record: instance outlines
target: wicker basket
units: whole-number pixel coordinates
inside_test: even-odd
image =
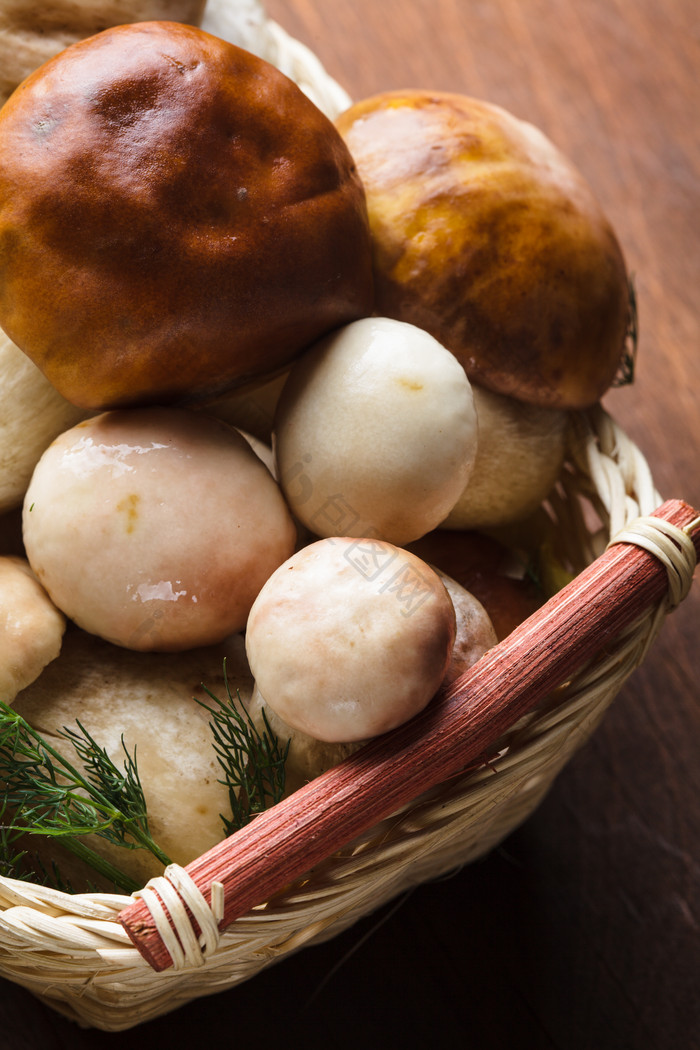
[[[256,907],[223,932],[215,948],[193,964],[156,973],[134,947],[116,917],[132,899],[121,895],[92,894],[70,895],[25,882],[0,878],[0,974],[22,985],[69,1018],[106,1030],[123,1030],[167,1012],[192,999],[236,985],[301,947],[333,936],[405,889],[454,869],[488,852],[533,812],[566,762],[593,732],[626,678],[640,664],[668,609],[665,603],[649,610],[572,679],[500,739],[496,761],[426,793],[322,863],[266,904]],[[644,458],[601,407],[574,417],[567,460],[558,486],[543,513],[556,553],[576,573],[602,553],[611,537],[636,518],[650,514],[661,502]],[[315,57],[262,15],[256,3],[243,3],[244,21],[234,25],[224,0],[210,6],[205,26],[254,50],[284,69],[332,116],[348,103],[344,92],[327,77]],[[690,582],[691,564],[681,570]]]

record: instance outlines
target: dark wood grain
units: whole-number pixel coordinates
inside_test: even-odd
[[[700,586],[668,621],[645,663],[624,689],[591,743],[570,763],[537,813],[488,859],[415,893],[328,943],[303,952],[236,989],[192,1004],[123,1036],[80,1030],[8,983],[1,986],[0,1041],[1,1050],[108,1050],[127,1041],[132,1050],[209,1042],[250,1048],[281,1038],[290,1047],[385,1048],[472,1046],[484,1050],[696,1050],[700,1037]],[[497,102],[543,128],[586,174],[617,231],[637,280],[641,337],[635,385],[607,395],[605,405],[643,449],[662,495],[700,503],[700,87],[700,35],[696,0],[383,0],[268,0],[268,12],[314,51],[355,98],[391,87],[417,86],[458,90]]]

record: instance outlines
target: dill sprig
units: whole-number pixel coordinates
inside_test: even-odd
[[[283,748],[270,726],[264,710],[262,714],[264,728],[262,733],[257,729],[237,691],[237,703],[233,699],[226,672],[226,665],[224,660],[224,682],[227,696],[223,701],[203,685],[204,691],[213,703],[209,704],[195,697],[196,702],[209,713],[215,753],[224,776],[220,781],[228,790],[231,818],[220,814],[226,837],[244,826],[258,814],[281,800],[285,785],[285,765],[289,749],[289,740]]]
[[[20,881],[26,881],[55,888],[67,893],[74,892],[72,885],[63,876],[55,860],[51,859],[49,870],[41,857],[27,848],[24,839],[26,832],[22,829],[4,824],[0,824],[0,875]],[[0,821],[4,819],[5,807],[0,802]],[[19,850],[16,845],[21,841]]]
[[[134,753],[129,753],[122,735],[123,769],[119,768],[79,720],[75,729],[64,727],[57,734],[72,746],[82,769],[58,750],[13,709],[0,700],[0,875],[46,882],[70,889],[53,861],[51,873],[26,846],[26,835],[53,838],[118,888],[129,894],[140,888],[140,884],[83,840],[93,834],[125,849],[147,849],[165,866],[172,863],[149,832],[146,802]],[[263,712],[264,731],[259,733],[238,695],[239,709],[233,699],[224,663],[225,701],[203,687],[212,704],[196,700],[209,714],[214,750],[224,775],[220,782],[227,787],[232,816],[221,815],[225,836],[235,832],[268,806],[282,799],[285,783],[285,766],[289,743],[282,749]]]
[[[94,834],[125,848],[149,850],[165,866],[171,861],[153,839],[148,829],[146,805],[134,755],[129,754],[122,738],[126,766],[122,772],[81,724],[76,721],[77,731],[65,728],[58,734],[71,744],[85,767],[84,773],[51,745],[16,712],[0,701],[0,782],[2,786],[2,813],[10,809],[13,823],[3,825],[4,860],[16,864],[20,857],[11,857],[15,834],[38,835],[58,838],[64,847],[128,894],[139,888],[137,882],[81,840],[83,836]]]
[[[22,837],[23,833],[18,830],[14,830],[4,824],[0,824],[0,876],[21,879],[26,877],[24,863],[28,856],[28,850],[24,848],[17,848],[17,843]],[[5,805],[0,812],[0,820],[4,819]]]

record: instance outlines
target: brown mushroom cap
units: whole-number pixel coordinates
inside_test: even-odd
[[[356,103],[335,121],[355,159],[366,190],[373,239],[377,312],[404,320],[427,330],[456,355],[472,380],[493,390],[537,404],[579,408],[595,403],[613,381],[623,353],[629,313],[627,272],[619,243],[584,178],[539,130],[497,106],[458,94],[417,90],[388,92]]]
[[[363,740],[394,728],[420,711],[438,690],[450,660],[455,634],[455,612],[446,589],[436,573],[419,558],[391,544],[377,540],[333,537],[314,542],[288,559],[267,581],[252,607],[246,630],[246,649],[252,675],[264,700],[288,725],[324,742],[346,742]]]
[[[364,193],[349,152],[330,120],[286,77],[264,60],[194,27],[168,22],[145,22],[110,29],[70,46],[27,78],[0,112],[0,324],[68,400],[89,409],[202,399],[286,366],[303,348],[333,328],[370,312],[372,303],[371,257]]]

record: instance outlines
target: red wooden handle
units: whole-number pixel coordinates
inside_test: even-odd
[[[223,929],[254,906],[265,901],[296,878],[415,797],[484,757],[504,732],[652,604],[660,602],[669,589],[666,568],[653,554],[624,542],[607,551],[475,665],[413,720],[372,742],[271,809],[188,865],[186,870],[208,901],[213,883],[224,884]],[[168,968],[173,963],[146,905],[139,899],[118,916],[134,944],[155,970]],[[666,502],[654,515],[682,529],[698,518],[698,512],[682,501]],[[697,555],[700,550],[700,526],[690,534]]]

